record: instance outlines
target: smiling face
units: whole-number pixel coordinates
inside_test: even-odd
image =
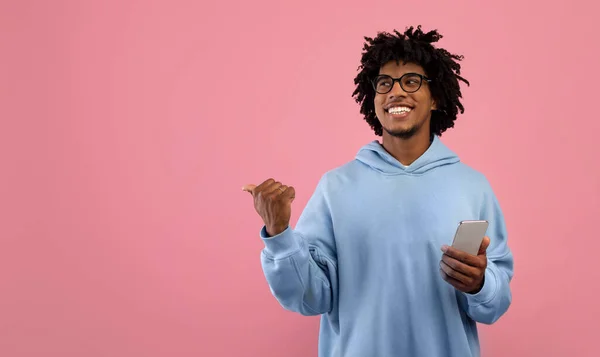
[[[383,65],[380,69],[379,76],[386,75],[396,79],[402,77],[402,84],[404,90],[396,80],[390,88],[391,81],[379,81],[380,92],[390,90],[386,94],[376,93],[374,100],[375,112],[377,117],[383,128],[383,136],[390,136],[405,139],[411,138],[420,132],[429,136],[430,130],[431,111],[437,108],[432,97],[428,83],[424,78],[419,86],[422,78],[418,75],[427,76],[424,70],[420,65],[413,63],[405,63],[392,61]]]

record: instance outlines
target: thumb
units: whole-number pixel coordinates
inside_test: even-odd
[[[257,186],[253,184],[247,184],[242,187],[242,191],[248,192],[252,194],[254,193],[254,190]]]
[[[486,236],[483,240],[479,250],[478,255],[481,255],[486,253],[486,251],[490,244],[490,238]]]

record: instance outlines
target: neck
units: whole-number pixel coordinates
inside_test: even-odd
[[[385,150],[397,160],[404,165],[407,166],[411,164],[421,156],[424,154],[431,144],[431,137],[429,131],[422,131],[409,138],[401,138],[393,136],[384,131],[382,137],[382,144]]]

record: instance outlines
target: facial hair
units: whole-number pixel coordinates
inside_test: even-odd
[[[395,131],[389,130],[383,126],[383,130],[384,130],[391,136],[406,140],[412,137],[420,130],[424,123],[424,121],[423,121],[407,129],[397,130]]]

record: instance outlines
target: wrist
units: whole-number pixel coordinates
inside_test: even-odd
[[[479,293],[483,288],[485,281],[485,275],[484,275],[481,281],[477,287],[477,288],[472,291],[471,291],[468,293],[473,295]]]
[[[276,236],[280,234],[286,230],[288,226],[288,225],[283,226],[279,225],[281,226],[266,226],[266,232],[270,238],[271,237]]]

